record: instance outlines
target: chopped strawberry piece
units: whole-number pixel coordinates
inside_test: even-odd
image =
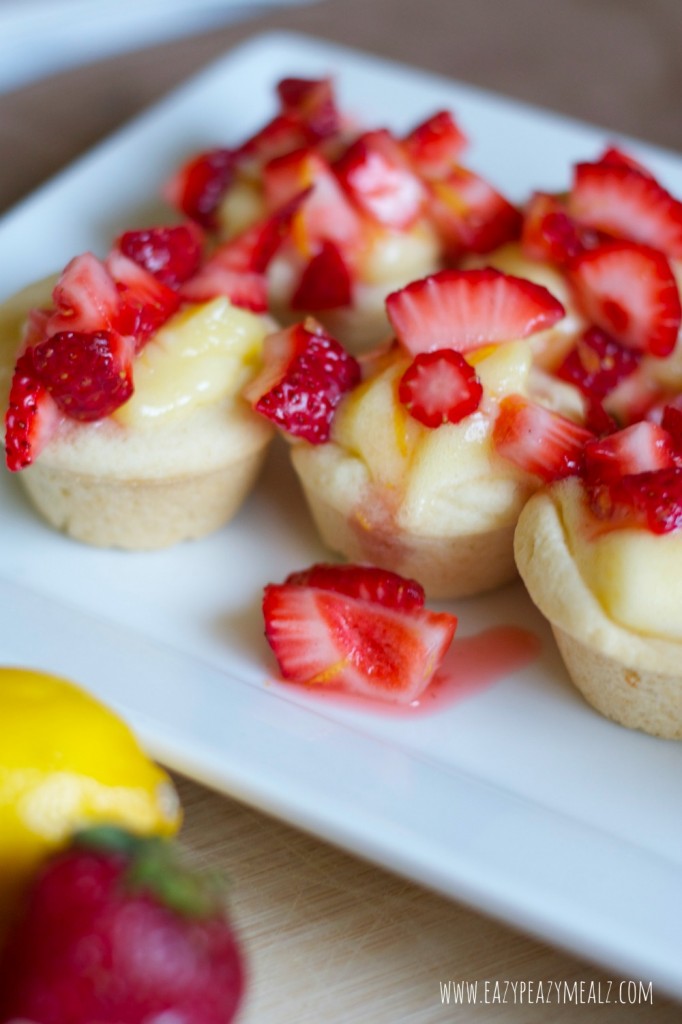
[[[619,425],[615,418],[605,409],[603,402],[588,395],[588,401],[584,419],[585,427],[598,437],[606,436],[613,433],[619,429]]]
[[[291,309],[296,310],[319,311],[351,306],[352,302],[352,280],[349,268],[338,248],[332,242],[324,241],[320,250],[305,267],[298,285],[290,301]]]
[[[527,337],[537,331],[552,327],[564,314],[564,307],[546,288],[529,281],[486,268],[479,270],[445,270],[413,283],[388,296],[386,304],[387,314],[399,340],[412,354],[442,348],[452,348],[465,352],[483,345]]]
[[[357,245],[361,236],[361,221],[360,216],[344,193],[329,164],[320,154],[310,149],[291,153],[270,162],[264,170],[264,183],[267,207],[275,212],[284,205],[293,203],[295,207],[291,221],[291,237],[298,250],[308,258],[314,255],[322,241],[331,241],[343,250]]]
[[[682,407],[678,404],[667,404],[663,410],[661,426],[669,433],[675,453],[678,459],[682,456]]]
[[[334,169],[345,190],[364,213],[380,224],[401,229],[409,228],[420,215],[425,196],[423,184],[413,171],[399,143],[384,129],[365,133],[358,138],[334,165]]]
[[[220,148],[201,153],[191,159],[180,168],[164,188],[164,198],[185,215],[208,229],[216,228],[217,222],[216,212],[224,195],[233,179],[236,162],[234,152],[228,149]]]
[[[428,183],[428,193],[425,212],[434,225],[449,257],[456,258],[467,252],[485,253],[519,237],[522,223],[522,214],[484,179],[469,169],[458,167],[442,179]]]
[[[278,83],[277,90],[283,113],[295,117],[307,128],[309,137],[313,140],[326,139],[336,134],[341,128],[340,116],[336,104],[332,83],[330,79],[315,80],[295,78],[285,78]]]
[[[115,248],[110,253],[107,259],[106,266],[117,286],[120,298],[120,311],[114,323],[116,330],[122,334],[135,336],[138,350],[180,306],[180,298],[177,292],[163,283],[141,265]]]
[[[675,346],[682,318],[682,311],[677,284],[668,260],[659,250],[633,242],[614,240],[578,256],[571,266],[570,275],[577,299],[587,318],[628,346],[661,357],[668,356]]]
[[[91,253],[85,253],[71,260],[62,273],[53,291],[54,312],[50,315],[45,332],[48,336],[63,331],[75,331],[86,332],[109,329],[114,324],[119,313],[119,294],[115,283],[107,267]]]
[[[267,162],[299,149],[310,142],[309,132],[298,116],[287,113],[283,113],[276,116],[235,150],[234,156],[240,167],[246,167],[252,171],[262,168]]]
[[[270,215],[256,222],[236,236],[221,244],[214,252],[211,260],[216,261],[222,266],[238,272],[252,272],[263,274],[286,238],[294,216],[305,196],[304,192],[290,200]]]
[[[344,394],[360,381],[360,367],[356,359],[349,354],[315,322],[310,319],[304,324],[298,324],[270,336],[266,339],[264,349],[264,369],[251,383],[245,393],[255,410],[269,419],[289,434],[304,439],[313,444],[325,443],[329,438],[334,411]]]
[[[267,309],[267,284],[265,276],[261,273],[236,271],[221,264],[219,259],[212,258],[188,281],[181,286],[179,293],[182,300],[195,303],[208,302],[217,297],[226,296],[232,304],[256,313],[264,313]]]
[[[277,659],[280,670],[285,679],[307,685],[341,689],[372,698],[403,704],[414,702],[430,683],[454,636],[457,620],[453,615],[433,612],[420,608],[407,611],[385,606],[377,602],[311,586],[269,584],[265,589],[263,604],[266,637]]]
[[[529,401],[519,395],[511,395],[501,400],[499,414],[493,427],[493,442],[497,453],[521,469],[539,476],[547,482],[575,474],[581,470],[583,446],[594,437],[589,430],[556,413]]]
[[[524,255],[530,259],[552,262],[561,267],[565,266],[583,250],[583,243],[576,224],[566,211],[565,206],[556,196],[535,192],[525,209],[521,237],[521,246]]]
[[[641,243],[660,250],[673,258],[682,256],[682,203],[675,199],[647,173],[643,174],[632,166],[616,162],[580,163],[575,170],[574,182],[569,197],[569,212],[581,223],[605,234]]]
[[[191,223],[168,227],[159,227],[125,232],[116,241],[116,247],[121,253],[141,266],[163,284],[170,288],[176,288],[196,272],[201,261],[203,240],[203,234],[195,223]]]
[[[344,565],[318,563],[305,570],[290,574],[284,582],[288,585],[305,586],[334,591],[355,598],[379,604],[384,607],[405,611],[413,611],[423,607],[425,600],[423,587],[415,580],[403,577],[389,570],[367,565],[342,564]]]
[[[607,333],[596,327],[590,327],[582,335],[555,372],[558,377],[575,385],[586,395],[597,400],[603,399],[618,383],[636,370],[641,360],[641,354],[622,345]]]
[[[682,469],[675,467],[641,473],[606,482],[600,481],[586,483],[588,502],[594,515],[612,528],[645,528],[658,535],[682,529]]]
[[[668,468],[674,465],[672,440],[666,429],[652,422],[641,421],[606,437],[588,441],[584,448],[584,471],[587,479],[606,482],[626,476]]]
[[[22,351],[44,340],[47,335],[47,329],[52,310],[46,309],[32,309],[28,311],[22,332]]]
[[[413,418],[428,427],[435,428],[447,422],[456,423],[476,410],[482,398],[482,387],[474,369],[459,352],[452,349],[442,349],[418,354],[400,379],[398,391],[399,399]]]
[[[59,409],[44,385],[37,380],[29,352],[21,356],[17,362],[12,381],[7,412],[5,418],[5,447],[7,468],[14,473],[30,465],[40,453],[53,434],[59,422]]]
[[[468,144],[468,139],[455,122],[451,113],[447,111],[439,111],[415,127],[402,141],[403,148],[416,171],[425,178],[432,180],[442,179],[454,168],[462,152]]]
[[[653,174],[639,161],[634,158],[619,147],[612,144],[607,147],[595,163],[605,165],[610,165],[625,166],[635,170],[644,176],[653,179]]]
[[[49,392],[61,411],[71,418],[83,421],[98,420],[111,414],[133,394],[132,366],[134,351],[134,340],[111,332],[100,331],[95,333],[61,332],[52,336],[26,353],[36,378]]]

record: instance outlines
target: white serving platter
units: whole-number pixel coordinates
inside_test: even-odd
[[[302,690],[267,681],[273,665],[261,633],[260,598],[263,585],[323,557],[281,446],[273,453],[259,487],[235,522],[215,536],[165,552],[136,554],[88,549],[48,529],[30,510],[15,478],[0,474],[0,661],[64,673],[92,690],[128,718],[151,751],[171,767],[452,897],[460,899],[580,955],[682,998],[682,745],[627,731],[602,719],[585,705],[567,680],[548,632],[519,585],[456,606],[462,637],[507,624],[533,631],[542,641],[542,653],[531,665],[428,715],[394,715],[318,699]],[[334,75],[343,109],[361,115],[367,125],[406,129],[437,109],[450,107],[473,141],[466,161],[518,201],[533,188],[564,189],[572,161],[596,156],[611,134],[431,75],[308,38],[278,33],[256,38],[232,52],[92,151],[19,205],[0,222],[1,298],[88,248],[103,254],[115,232],[159,218],[158,187],[185,156],[199,149],[237,142],[272,115],[274,85],[280,77]],[[674,190],[682,194],[682,158],[621,138]]]

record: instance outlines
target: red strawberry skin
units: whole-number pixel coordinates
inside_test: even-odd
[[[128,859],[119,853],[73,847],[47,862],[35,880],[22,915],[7,942],[0,966],[0,1020],[23,1019],[48,1024],[144,1024],[163,1018],[182,1024],[229,1024],[238,1008],[244,984],[243,968],[237,942],[222,913],[196,917],[172,910],[140,886],[135,892],[125,885]]]
[[[5,447],[7,468],[12,472],[17,472],[29,466],[35,459],[56,429],[59,419],[59,409],[45,386],[36,379],[29,353],[24,355],[17,361],[11,387],[8,407],[5,418]]]
[[[412,611],[423,607],[425,600],[424,588],[415,580],[403,577],[392,571],[368,565],[317,563],[309,568],[289,575],[285,581],[286,585],[307,586],[334,591],[352,597],[380,604],[385,607],[407,611]]]
[[[309,320],[270,336],[265,343],[265,370],[250,384],[247,396],[255,410],[291,435],[315,444],[322,444],[329,440],[334,412],[343,395],[359,382],[361,373],[358,361],[345,351],[341,345],[313,321]],[[260,383],[266,381],[262,392]]]

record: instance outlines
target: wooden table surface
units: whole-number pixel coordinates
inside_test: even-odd
[[[676,0],[611,0],[514,0],[340,0],[325,0],[69,71],[0,97],[0,210],[8,207],[72,159],[198,69],[239,42],[266,29],[281,28],[302,31],[410,63],[563,112],[672,148],[682,149],[679,97],[682,93],[682,5]],[[232,906],[250,962],[249,989],[240,1024],[392,1024],[451,1021],[645,1021],[661,1024],[682,1019],[682,1008],[654,991],[654,1006],[569,1005],[548,1007],[513,1004],[468,1007],[442,1006],[439,982],[453,980],[601,982],[603,993],[613,975],[439,897],[189,781],[177,779],[186,814],[182,840],[192,859],[225,869],[233,879]]]

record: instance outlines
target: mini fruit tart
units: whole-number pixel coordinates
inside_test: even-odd
[[[546,480],[574,471],[574,456],[591,433],[569,418],[536,404],[527,397],[532,358],[527,337],[561,317],[563,307],[540,286],[490,270],[441,272],[388,297],[388,313],[399,340],[358,362],[347,354],[315,363],[315,371],[301,369],[314,364],[302,338],[303,326],[295,328],[301,347],[294,358],[279,339],[266,341],[264,373],[255,379],[248,392],[256,410],[270,417],[292,439],[291,457],[324,544],[353,562],[368,562],[419,580],[429,597],[454,598],[497,587],[516,576],[512,544],[515,522],[527,498]],[[286,392],[295,384],[296,402],[287,403]],[[315,412],[324,403],[323,430]],[[276,344],[281,359],[272,355]]]
[[[338,110],[329,80],[286,79],[278,84],[279,113],[262,129],[238,147],[199,154],[178,171],[165,189],[174,206],[222,238],[230,238],[265,219],[277,218],[282,227],[280,245],[267,267],[270,308],[281,323],[292,323],[311,313],[350,350],[362,351],[382,341],[390,329],[385,316],[385,296],[413,280],[460,260],[466,253],[484,253],[519,235],[521,213],[482,177],[459,163],[468,141],[449,112],[439,111],[402,137],[386,129],[350,130]]]
[[[664,418],[665,427],[645,420],[585,445],[583,473],[549,486],[532,497],[520,516],[515,539],[515,552],[519,571],[534,603],[549,621],[571,679],[589,703],[612,721],[662,737],[682,739],[682,454],[682,418],[674,407]]]
[[[7,376],[6,465],[18,474],[33,504],[48,522],[79,540],[95,545],[139,549],[162,547],[212,532],[233,516],[253,484],[273,431],[240,396],[241,389],[259,368],[263,340],[274,324],[265,314],[265,286],[261,275],[229,265],[243,261],[244,243],[204,258],[201,233],[192,224],[127,232],[117,239],[104,262],[89,253],[74,258],[59,277],[29,288],[6,303],[0,315],[4,369]]]

